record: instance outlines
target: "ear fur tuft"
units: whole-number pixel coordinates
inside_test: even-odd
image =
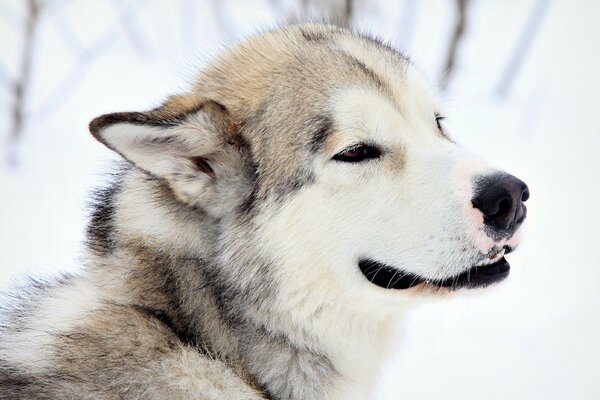
[[[90,122],[89,127],[90,131],[95,138],[104,143],[99,134],[100,131],[116,123],[127,123],[162,127],[175,126],[183,122],[188,115],[193,114],[199,111],[208,104],[213,103],[218,104],[209,100],[203,100],[194,96],[184,95],[175,95],[169,97],[163,104],[155,108],[145,112],[121,112],[105,114],[96,118]],[[226,111],[223,106],[219,104],[222,109]]]
[[[226,201],[222,199],[221,193],[229,193],[230,198],[232,188],[227,187],[244,175],[246,155],[242,150],[243,142],[235,123],[224,106],[213,101],[191,96],[173,96],[158,108],[144,112],[126,112],[107,114],[94,119],[89,126],[91,133],[96,139],[140,169],[168,183],[177,198],[185,203],[203,207],[218,214]]]

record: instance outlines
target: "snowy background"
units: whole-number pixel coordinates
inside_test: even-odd
[[[528,182],[531,192],[524,244],[508,258],[513,267],[510,279],[497,288],[423,306],[411,315],[405,339],[395,353],[381,384],[380,399],[600,399],[600,261],[596,252],[600,236],[600,112],[600,2],[580,0],[470,0],[465,35],[458,48],[456,64],[447,90],[439,92],[447,107],[447,124],[455,140]],[[11,280],[28,273],[40,275],[77,270],[87,211],[88,191],[105,180],[103,172],[115,157],[91,137],[86,126],[92,118],[106,112],[147,109],[160,103],[167,95],[184,90],[196,70],[224,46],[297,13],[301,6],[292,0],[284,1],[134,1],[44,1],[36,25],[29,82],[25,87],[23,105],[24,124],[16,141],[10,139],[15,98],[10,84],[22,74],[23,29],[27,13],[26,0],[0,0],[0,141],[0,283],[5,289]],[[356,26],[376,33],[406,51],[436,87],[443,74],[445,57],[456,21],[456,4],[453,0],[356,1],[352,22]]]

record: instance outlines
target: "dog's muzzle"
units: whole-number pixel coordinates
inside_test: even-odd
[[[380,262],[367,257],[359,259],[359,267],[364,276],[372,283],[385,289],[408,289],[423,284],[427,284],[434,287],[443,287],[452,289],[484,287],[501,281],[509,275],[510,267],[504,256],[512,251],[512,247],[507,244],[507,239],[511,238],[526,218],[527,210],[524,203],[529,197],[529,190],[526,184],[514,176],[504,173],[497,173],[476,178],[474,183],[475,195],[471,201],[474,208],[482,212],[486,233],[496,244],[476,263],[466,271],[451,277],[437,280],[426,278]]]

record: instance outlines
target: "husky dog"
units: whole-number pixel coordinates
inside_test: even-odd
[[[89,126],[94,137],[127,160],[111,185],[98,193],[87,234],[87,261],[82,273],[49,283],[36,283],[4,312],[0,338],[0,399],[371,399],[381,367],[392,344],[401,337],[404,314],[418,301],[457,289],[486,286],[504,279],[510,271],[504,256],[517,245],[529,190],[522,181],[461,150],[442,128],[443,113],[422,77],[402,54],[378,40],[340,28],[317,24],[301,24],[279,29],[254,37],[217,57],[198,77],[189,93],[174,96],[152,111],[114,113],[95,118]]]

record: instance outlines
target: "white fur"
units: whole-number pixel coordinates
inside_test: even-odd
[[[367,398],[391,343],[399,338],[404,312],[413,304],[414,290],[388,290],[369,284],[357,267],[358,257],[367,256],[430,279],[443,279],[457,275],[473,267],[487,249],[481,248],[487,237],[483,231],[483,216],[471,206],[473,177],[492,170],[487,164],[465,152],[439,134],[435,123],[433,103],[426,106],[427,110],[407,109],[412,102],[411,91],[421,88],[406,88],[408,100],[399,109],[379,92],[363,87],[350,86],[342,90],[331,100],[340,132],[331,151],[315,161],[316,182],[302,189],[274,217],[265,221],[260,232],[261,238],[279,265],[277,271],[284,286],[279,304],[281,315],[291,315],[296,325],[314,337],[316,343],[327,349],[352,391],[346,392],[342,383],[330,398]],[[384,153],[381,159],[353,164],[332,161],[331,156],[360,141],[380,145]],[[353,332],[352,336],[339,336],[338,331]]]
[[[84,321],[92,312],[102,306],[102,301],[97,286],[88,280],[75,278],[67,285],[57,287],[46,296],[40,296],[35,308],[31,308],[30,314],[20,315],[19,328],[14,330],[11,335],[4,335],[1,343],[3,356],[7,361],[34,373],[42,370],[52,364],[50,355],[54,353],[52,346],[54,339],[53,334],[68,332]]]
[[[127,233],[148,241],[147,245],[154,246],[159,245],[172,250],[174,254],[186,253],[190,251],[200,255],[209,248],[204,236],[210,225],[204,218],[191,218],[183,219],[174,214],[170,205],[160,205],[155,201],[149,202],[148,193],[153,190],[148,186],[154,184],[146,182],[141,171],[136,171],[128,176],[123,189],[116,201],[121,205],[117,208],[116,217],[116,226],[125,226],[129,229]],[[205,180],[203,176],[198,180]]]

